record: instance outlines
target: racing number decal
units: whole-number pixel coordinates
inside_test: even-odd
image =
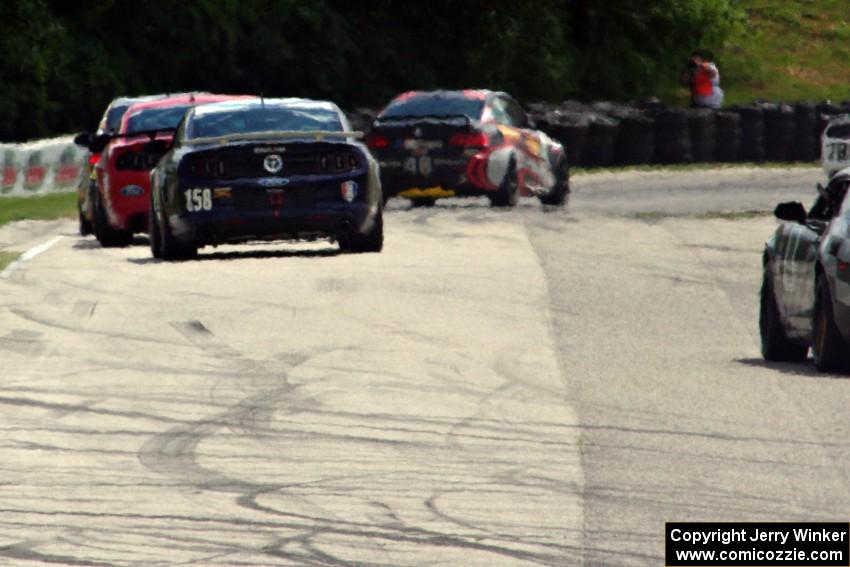
[[[184,191],[186,199],[186,211],[191,212],[208,211],[212,209],[212,192],[210,188],[197,188]]]
[[[846,161],[848,158],[848,144],[840,142],[832,142],[827,144],[828,148],[828,161]]]
[[[430,176],[433,170],[433,163],[430,156],[422,156],[418,158],[413,156],[404,159],[403,168],[406,173],[413,175],[421,174],[423,176]]]

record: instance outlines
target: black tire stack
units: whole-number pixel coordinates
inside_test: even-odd
[[[813,161],[817,159],[819,154],[819,137],[816,132],[817,126],[817,114],[815,105],[810,102],[799,102],[793,105],[794,115],[794,133],[790,144],[788,156],[789,161]]]
[[[762,103],[764,122],[764,140],[765,160],[772,162],[779,162],[788,161],[791,145],[795,130],[795,115],[794,110],[790,105],[782,103]]]
[[[714,113],[715,121],[715,157],[718,162],[735,162],[739,160],[742,135],[741,118],[739,114],[734,112],[729,112],[719,111]]]
[[[655,112],[655,137],[656,145],[655,162],[662,164],[672,164],[687,163],[693,161],[689,123],[689,114],[687,110],[676,108],[669,108]]]
[[[692,157],[694,162],[698,162],[707,163],[716,161],[717,131],[717,123],[714,112],[708,109],[696,109],[689,112],[688,117],[688,124],[690,137]]]

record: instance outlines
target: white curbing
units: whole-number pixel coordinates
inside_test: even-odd
[[[16,260],[7,266],[0,274],[0,278],[6,279],[10,277],[13,272],[19,268],[25,263],[31,260],[40,254],[46,251],[64,237],[62,236],[57,236],[50,240],[34,247],[28,250],[24,253]]]

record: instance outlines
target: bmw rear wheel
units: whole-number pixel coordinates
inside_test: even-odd
[[[815,313],[813,323],[813,333],[812,348],[815,365],[820,372],[846,372],[848,368],[848,357],[847,353],[848,345],[841,335],[834,319],[833,304],[831,294],[826,277],[822,276],[817,279],[816,288],[816,298]]]
[[[410,199],[412,207],[433,207],[436,203],[436,198],[421,197],[419,198],[414,198]]]
[[[567,204],[570,191],[569,178],[569,169],[566,157],[563,157],[556,168],[555,173],[556,180],[554,185],[547,194],[540,195],[539,199],[543,205],[559,206],[563,206]]]
[[[764,360],[778,362],[801,362],[805,360],[808,352],[808,346],[791,341],[787,336],[786,331],[782,322],[770,279],[769,267],[765,266],[761,291],[759,325],[761,341],[761,350]]]
[[[498,190],[488,196],[493,207],[514,207],[518,201],[518,181],[515,162],[511,160],[502,183]]]

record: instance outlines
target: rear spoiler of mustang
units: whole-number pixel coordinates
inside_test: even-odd
[[[222,145],[230,142],[239,141],[249,141],[254,140],[261,141],[295,139],[311,138],[317,141],[327,139],[345,139],[352,138],[359,139],[364,137],[364,132],[349,132],[313,130],[309,131],[277,131],[250,133],[237,133],[220,136],[202,137],[185,140],[184,143],[191,145],[218,144]]]

